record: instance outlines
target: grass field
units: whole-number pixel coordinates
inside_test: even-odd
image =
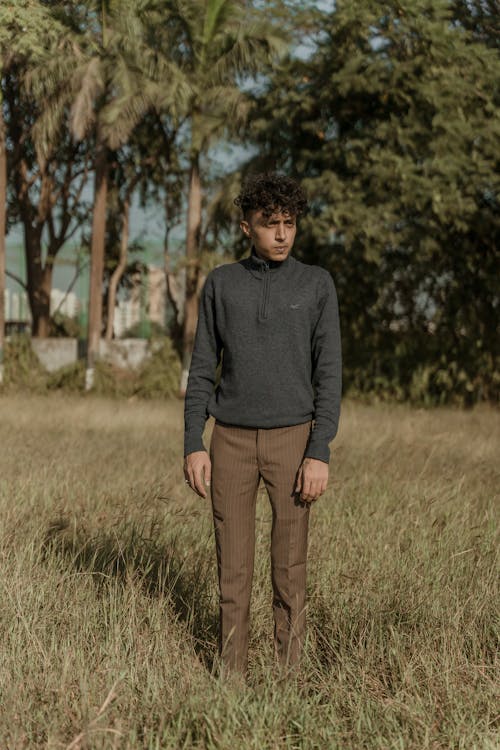
[[[294,682],[280,682],[273,670],[268,546],[270,511],[263,489],[258,506],[258,543],[254,586],[249,685],[244,688],[220,682],[212,673],[216,651],[217,611],[215,558],[209,505],[186,490],[182,473],[182,403],[101,400],[81,397],[9,395],[0,398],[0,750],[26,748],[135,748],[371,749],[456,748],[486,750],[499,747],[498,714],[498,572],[495,535],[498,521],[500,434],[498,413],[490,409],[417,411],[405,407],[344,405],[340,434],[333,445],[330,488],[313,508],[310,538],[308,640],[301,678]]]

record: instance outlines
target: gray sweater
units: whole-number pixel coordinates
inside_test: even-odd
[[[271,428],[299,424],[315,419],[305,456],[329,462],[329,443],[337,433],[341,395],[341,350],[337,296],[331,276],[325,269],[305,264],[289,255],[284,261],[262,261],[252,248],[251,255],[240,261],[217,267],[208,274],[201,295],[199,316],[185,399],[185,428],[184,455],[205,449],[202,439],[205,423],[209,415],[226,424],[262,428]],[[215,389],[216,369],[222,357],[220,382]]]

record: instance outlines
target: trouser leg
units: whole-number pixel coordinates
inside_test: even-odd
[[[222,665],[228,669],[245,672],[247,664],[249,615],[254,559],[255,533],[255,509],[258,486],[260,478],[257,462],[256,447],[257,429],[226,426],[216,422],[213,429],[210,451],[212,465],[211,494],[217,555],[220,611],[219,648]]]
[[[282,666],[295,666],[299,660],[305,635],[306,615],[306,566],[308,527],[310,506],[300,501],[295,491],[297,473],[305,452],[312,422],[300,425],[259,431],[258,453],[259,457],[259,467],[267,489],[272,507],[271,563],[272,571],[274,630],[275,653]]]

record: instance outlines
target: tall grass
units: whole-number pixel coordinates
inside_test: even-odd
[[[0,644],[0,748],[171,748],[270,749],[455,748],[486,750],[499,747],[495,671],[498,645],[496,540],[499,437],[498,414],[490,409],[418,411],[403,407],[344,405],[340,435],[333,445],[330,489],[313,508],[310,537],[308,639],[302,672],[296,680],[281,680],[273,668],[268,548],[271,516],[263,487],[260,491],[249,679],[247,687],[216,679],[217,606],[214,549],[209,505],[185,489],[182,473],[182,405],[178,402],[147,402],[13,394],[0,398]]]

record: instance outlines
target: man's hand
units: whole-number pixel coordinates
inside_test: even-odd
[[[329,472],[328,464],[318,459],[310,458],[305,458],[300,466],[298,474],[295,492],[300,493],[300,499],[304,502],[311,502],[317,500],[325,491],[327,487]]]
[[[206,498],[207,493],[204,486],[204,482],[209,488],[211,479],[211,463],[209,455],[206,451],[196,451],[187,455],[184,460],[184,475],[187,482],[191,488],[201,497]]]

